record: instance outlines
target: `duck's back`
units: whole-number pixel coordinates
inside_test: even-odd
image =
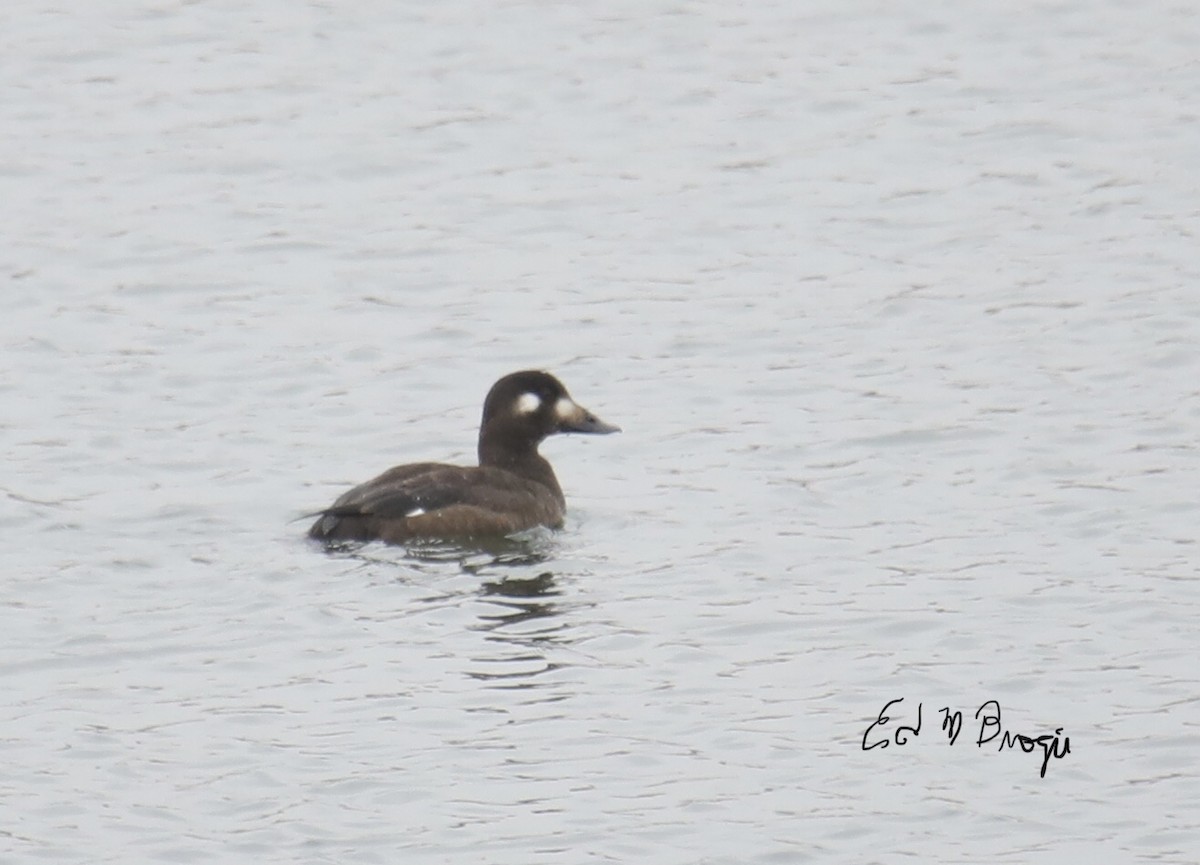
[[[419,463],[394,467],[370,481],[349,490],[320,515],[309,531],[310,537],[325,541],[354,541],[381,540],[393,544],[421,538],[464,538],[506,535],[538,526],[558,527],[562,523],[565,507],[561,491],[504,469],[489,466],[463,467],[438,463]]]

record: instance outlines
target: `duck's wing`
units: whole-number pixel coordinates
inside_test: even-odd
[[[464,470],[459,467],[435,463],[421,463],[392,468],[375,478],[351,489],[338,498],[330,507],[311,515],[318,518],[308,533],[314,538],[330,540],[349,539],[366,539],[372,534],[367,522],[381,518],[394,519],[414,516],[447,506],[455,501],[455,486],[462,484]]]
[[[467,468],[442,464],[428,463],[395,468],[345,493],[329,508],[313,515],[318,518],[309,531],[310,537],[326,541],[383,539],[395,542],[409,537],[466,535],[468,526],[487,534],[505,534],[540,524],[556,524],[561,521],[561,510],[551,498],[548,504],[544,492],[536,483],[493,468]]]
[[[327,513],[353,514],[383,518],[407,517],[435,510],[461,501],[465,492],[470,490],[471,470],[449,465],[427,464],[423,466],[397,467],[406,471],[393,470],[348,492],[338,499]]]

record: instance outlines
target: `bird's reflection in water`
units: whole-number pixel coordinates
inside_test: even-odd
[[[530,577],[510,576],[502,579],[485,581],[480,588],[480,598],[491,608],[480,615],[476,630],[487,635],[485,645],[490,648],[486,655],[472,657],[473,664],[485,666],[467,672],[471,678],[494,682],[499,686],[515,688],[532,688],[537,686],[536,677],[559,668],[562,664],[550,659],[555,645],[564,642],[565,626],[559,618],[562,609],[554,599],[562,595],[551,572],[542,572]]]
[[[552,572],[541,568],[551,557],[545,549],[500,555],[485,563],[464,566],[464,570],[483,578],[477,597],[485,607],[474,630],[486,634],[487,655],[473,657],[473,662],[486,668],[468,671],[470,677],[508,688],[533,688],[538,686],[537,677],[560,668],[562,664],[554,659],[554,648],[568,642],[561,598],[563,593]]]
[[[430,577],[445,577],[448,566],[479,580],[469,588],[456,581],[454,587],[418,599],[422,605],[459,606],[473,597],[483,608],[471,630],[483,634],[486,653],[472,655],[468,677],[493,683],[494,687],[522,689],[539,687],[538,676],[565,666],[555,655],[571,642],[563,612],[577,605],[561,601],[563,592],[553,572],[544,567],[558,552],[552,534],[535,532],[531,535],[462,544],[450,543],[422,543],[402,548],[357,544],[326,545],[328,553],[355,559],[372,568],[385,564],[402,565],[401,583],[429,585]]]
[[[498,613],[479,616],[484,623],[480,626],[481,630],[491,631],[557,615],[558,607],[551,599],[560,596],[561,592],[557,587],[552,573],[544,572],[530,578],[509,577],[498,581],[484,581],[480,594],[501,609]]]
[[[366,566],[401,565],[404,569],[395,576],[402,582],[411,582],[414,575],[429,574],[445,574],[447,565],[457,565],[461,572],[477,577],[495,567],[534,568],[552,556],[551,538],[538,533],[527,533],[510,538],[474,539],[468,542],[430,541],[414,542],[404,546],[389,546],[359,541],[334,541],[321,544],[326,553],[336,558],[356,560]]]

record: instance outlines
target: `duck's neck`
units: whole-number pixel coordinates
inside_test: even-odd
[[[486,441],[482,435],[478,447],[479,465],[502,469],[547,487],[561,503],[565,500],[560,486],[549,462],[538,453],[537,443],[514,444],[511,440],[506,441],[502,438],[491,437]]]

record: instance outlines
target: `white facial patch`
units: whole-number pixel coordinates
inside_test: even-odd
[[[562,397],[555,403],[555,413],[560,420],[565,421],[573,418],[577,416],[580,410],[579,406],[567,397]]]
[[[531,414],[537,411],[541,405],[541,398],[537,395],[531,392],[527,392],[520,395],[516,402],[516,411],[520,414]]]

